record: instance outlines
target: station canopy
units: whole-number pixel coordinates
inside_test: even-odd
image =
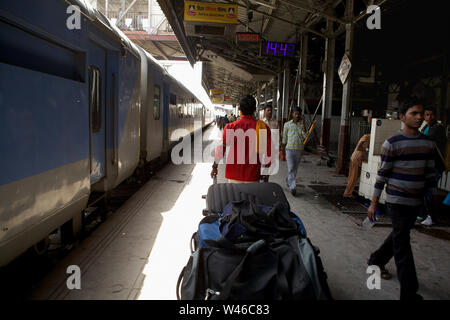
[[[243,94],[254,93],[261,82],[271,81],[277,73],[282,71],[284,58],[299,60],[301,35],[306,33],[326,39],[326,20],[333,21],[333,33],[337,35],[345,33],[345,7],[346,1],[338,0],[228,0],[205,1],[170,0],[157,0],[160,5],[189,61],[192,65],[197,61],[203,61],[203,85],[208,92],[212,89],[223,90],[226,104],[238,103]],[[379,5],[387,1],[354,0],[355,22],[366,14],[365,10],[369,4]]]

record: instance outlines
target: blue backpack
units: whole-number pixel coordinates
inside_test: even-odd
[[[193,252],[199,247],[207,247],[207,240],[218,240],[222,235],[222,231],[226,236],[230,231],[228,228],[228,224],[223,218],[232,215],[233,203],[238,204],[243,202],[241,200],[236,202],[231,202],[226,205],[222,213],[215,214],[211,214],[202,219],[199,224],[198,231],[193,234],[191,241],[191,252]],[[290,219],[296,224],[299,237],[300,236],[306,238],[307,236],[306,230],[300,218],[291,211],[289,213]],[[258,205],[262,212],[267,213],[274,208],[266,205]],[[241,228],[241,232],[245,232],[245,230]],[[221,221],[222,223],[222,229],[221,226]]]

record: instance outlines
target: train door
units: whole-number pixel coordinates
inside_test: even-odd
[[[206,113],[205,106],[201,106],[201,113],[202,129],[205,126],[206,122]]]
[[[106,148],[105,143],[106,138],[105,129],[106,126],[105,121],[106,81],[106,51],[101,47],[91,41],[89,46],[88,55],[89,93],[89,101],[90,155],[90,180],[91,184],[98,182],[105,176],[105,163],[106,157],[105,152]]]
[[[149,94],[148,109],[149,126],[147,140],[148,147],[149,153],[148,158],[151,160],[158,157],[163,149],[163,143],[164,129],[163,123],[165,118],[165,114],[163,104],[163,91],[159,83],[153,83],[149,81],[149,86],[152,86],[147,91],[153,94]]]
[[[118,70],[119,52],[114,50],[108,50],[107,55],[106,75],[107,79],[106,84],[106,113],[105,117],[106,121],[106,128],[105,128],[107,137],[106,140],[106,176],[108,180],[115,180],[118,175],[118,144],[119,140],[118,133],[118,76]]]
[[[170,114],[169,95],[169,86],[168,84],[165,80],[163,83],[163,91],[162,95],[163,99],[162,102],[163,110],[164,110],[168,111],[166,112],[163,111],[162,118],[163,116],[163,149],[164,151],[168,151],[168,147],[170,143],[169,138],[170,140],[169,133],[170,132],[169,128],[172,124],[173,125],[170,120],[171,120],[175,119],[169,119]]]

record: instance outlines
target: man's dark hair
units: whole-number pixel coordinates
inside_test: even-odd
[[[274,109],[273,108],[272,104],[267,104],[264,108],[264,110],[268,108]]]
[[[408,110],[409,109],[416,105],[420,105],[424,106],[425,104],[423,100],[423,99],[413,96],[402,103],[399,108],[399,114],[406,114]]]
[[[429,105],[424,107],[424,111],[431,111],[435,116],[436,114],[436,108],[433,106]]]
[[[302,113],[302,111],[300,107],[296,106],[297,107],[293,107],[291,113],[297,112],[298,111],[301,115]]]
[[[239,108],[243,115],[251,115],[255,112],[256,108],[256,102],[255,98],[249,95],[242,97],[239,104]]]

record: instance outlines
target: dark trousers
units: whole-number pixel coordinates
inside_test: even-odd
[[[386,202],[386,207],[387,213],[391,216],[392,222],[393,230],[378,250],[371,254],[369,261],[369,265],[376,265],[382,268],[386,265],[393,256],[394,258],[397,270],[397,274],[400,284],[400,300],[416,298],[416,293],[418,289],[418,283],[411,245],[410,244],[410,231],[413,227],[421,206],[416,207],[410,206],[390,204]]]

